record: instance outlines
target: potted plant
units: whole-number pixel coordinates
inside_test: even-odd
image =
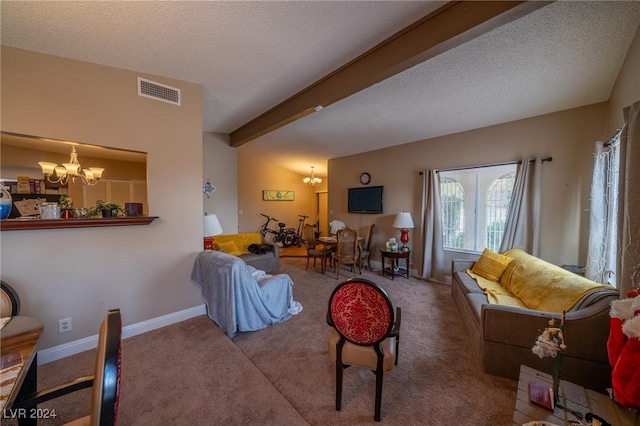
[[[101,212],[103,218],[110,217],[117,217],[121,210],[120,206],[114,203],[106,203],[101,200],[96,201],[96,206],[95,210]]]
[[[60,197],[59,202],[61,210],[61,218],[66,219],[74,217],[73,210],[73,202],[72,198],[67,194],[62,194]]]

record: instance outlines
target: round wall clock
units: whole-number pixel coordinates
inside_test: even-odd
[[[369,173],[365,172],[360,175],[360,182],[364,185],[366,185],[370,183],[371,179],[371,177]]]

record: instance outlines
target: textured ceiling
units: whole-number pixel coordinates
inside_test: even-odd
[[[1,40],[4,45],[203,84],[203,131],[227,134],[256,117],[440,6],[441,2],[393,1],[388,2],[342,1],[246,2],[242,1],[164,2],[22,2],[1,1]],[[607,100],[630,45],[640,25],[640,2],[559,1],[544,7],[306,117],[237,148],[304,174],[314,164],[317,176],[325,176],[328,159],[586,105]]]

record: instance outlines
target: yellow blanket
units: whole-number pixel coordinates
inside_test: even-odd
[[[517,298],[521,300],[525,305],[531,309],[543,311],[560,313],[570,310],[582,297],[591,292],[601,289],[615,290],[609,285],[599,284],[531,255],[519,249],[511,249],[503,254],[513,259],[501,277],[500,283]]]
[[[510,292],[497,282],[489,280],[468,270],[466,272],[473,278],[475,279],[479,287],[482,288],[487,296],[489,303],[517,307],[526,308],[528,307],[517,298],[513,296]]]

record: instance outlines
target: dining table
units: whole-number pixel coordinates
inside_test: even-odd
[[[337,236],[321,236],[317,238],[317,242],[321,243],[325,245],[325,249],[324,254],[322,265],[322,273],[324,273],[325,269],[326,256],[330,251],[331,248],[335,248],[337,245]],[[364,238],[358,235],[358,247],[361,254],[362,252],[362,245]]]
[[[44,419],[56,414],[46,410],[41,410],[36,407],[28,409],[11,407],[24,395],[28,395],[37,391],[37,344],[43,332],[44,325],[39,319],[27,316],[15,316],[11,317],[3,317],[0,323],[1,327],[0,332],[0,380],[1,384],[0,395],[0,410],[2,410],[2,419],[17,419],[19,425],[36,425],[38,419]]]

